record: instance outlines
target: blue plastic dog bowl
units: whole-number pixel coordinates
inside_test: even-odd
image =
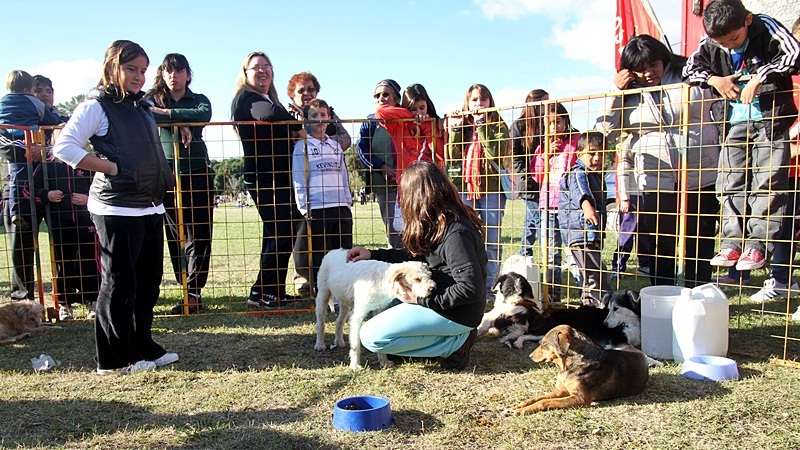
[[[390,407],[390,403],[387,398],[374,396],[357,396],[343,399],[336,402],[334,406],[333,421],[333,426],[338,430],[354,432],[375,431],[385,429],[392,425],[393,418]]]

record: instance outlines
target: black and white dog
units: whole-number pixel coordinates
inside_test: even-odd
[[[639,346],[641,342],[640,333],[641,311],[638,292],[631,290],[618,291],[603,297],[603,309],[584,305],[577,308],[544,308],[539,300],[533,298],[531,286],[523,276],[512,272],[498,277],[494,287],[496,294],[495,306],[491,311],[485,314],[478,330],[479,335],[488,333],[501,336],[500,341],[510,347],[522,348],[526,342],[539,341],[553,327],[564,324],[568,325],[584,333],[600,345],[609,348],[625,344]]]
[[[532,325],[532,321],[537,323],[533,328],[538,328],[538,321],[541,317],[543,309],[540,300],[535,298],[530,283],[521,275],[514,272],[498,275],[492,289],[495,293],[494,309],[484,314],[482,321],[477,330],[479,336],[487,334],[494,336],[500,336],[500,341],[510,347],[520,337],[527,334]]]

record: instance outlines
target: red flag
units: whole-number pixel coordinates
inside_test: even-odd
[[[658,40],[662,40],[663,35],[663,31],[648,0],[617,0],[617,15],[615,21],[615,66],[619,69],[619,59],[624,48],[629,39],[634,36],[643,34],[647,34]]]

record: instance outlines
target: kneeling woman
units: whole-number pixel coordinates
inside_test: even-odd
[[[348,254],[348,262],[373,259],[396,263],[412,259],[427,262],[437,285],[436,291],[429,297],[418,297],[408,289],[396,293],[401,303],[377,315],[363,325],[360,334],[362,344],[372,352],[412,357],[444,357],[440,365],[446,369],[462,370],[468,365],[470,351],[476,339],[476,328],[481,321],[486,301],[487,257],[482,233],[483,225],[474,210],[461,202],[457,189],[434,163],[417,161],[405,170],[401,182],[402,199],[400,203],[405,226],[402,238],[404,249],[387,249],[371,251],[361,247],[353,248]]]

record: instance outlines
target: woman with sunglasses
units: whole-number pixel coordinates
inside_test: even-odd
[[[288,82],[287,93],[291,100],[287,105],[287,111],[298,120],[304,120],[303,109],[308,103],[317,98],[321,88],[318,79],[310,72],[300,72],[292,76]],[[294,245],[293,255],[296,275],[294,281],[298,294],[307,295],[311,293],[309,284],[310,266],[308,247],[307,223],[301,220]],[[351,146],[351,137],[334,111],[333,107],[328,107],[332,123],[328,123],[325,134],[335,141],[346,151]]]
[[[274,83],[273,67],[267,55],[262,52],[252,52],[244,59],[237,80],[235,94],[231,108],[232,121],[239,122],[235,127],[242,144],[244,156],[244,182],[255,202],[263,224],[263,238],[259,273],[248,297],[248,304],[260,308],[272,308],[284,305],[286,301],[293,299],[286,296],[285,280],[292,247],[293,220],[299,216],[294,205],[291,168],[292,133],[300,131],[301,125],[283,122],[296,120],[280,103]]]
[[[391,248],[402,248],[402,243],[399,232],[394,228],[395,205],[397,197],[396,163],[393,153],[392,137],[386,128],[378,126],[375,114],[370,114],[360,128],[357,149],[360,160],[366,171],[365,176],[368,185],[376,195],[379,205],[381,216],[386,228],[388,241]],[[378,107],[382,105],[399,106],[401,101],[400,86],[397,82],[391,79],[386,79],[379,82],[375,87],[373,96]]]

